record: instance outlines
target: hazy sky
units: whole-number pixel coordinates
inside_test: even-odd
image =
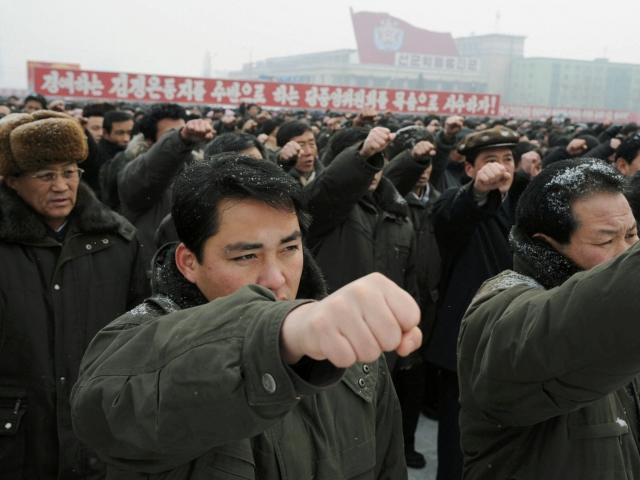
[[[26,88],[26,60],[78,63],[85,69],[190,76],[202,76],[205,51],[211,51],[213,71],[237,70],[251,57],[254,61],[270,57],[357,47],[348,10],[386,12],[421,28],[452,33],[454,37],[498,32],[526,36],[525,55],[583,59],[589,60],[605,56],[613,62],[640,63],[640,0],[581,1],[553,0],[537,0],[524,2],[520,0],[392,0],[322,0],[318,1],[250,0],[219,1],[215,0],[0,0],[0,87]],[[495,12],[500,12],[498,23]]]

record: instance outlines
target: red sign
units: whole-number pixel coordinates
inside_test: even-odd
[[[235,106],[242,102],[253,103],[263,107],[308,109],[359,110],[368,105],[379,111],[390,111],[398,113],[426,113],[489,116],[498,115],[500,95],[349,87],[330,86],[277,82],[265,82],[228,79],[210,79],[125,73],[99,72],[95,71],[36,68],[34,72],[37,92],[46,96],[141,102],[166,102],[227,105]]]
[[[45,62],[27,61],[28,81],[28,85],[29,91],[35,91],[35,86],[33,73],[33,69],[37,68],[64,69],[79,70],[81,65],[77,64],[73,64],[56,62],[56,63]]]
[[[574,121],[593,122],[602,122],[609,119],[617,123],[634,122],[638,122],[638,115],[628,111],[597,109],[589,109],[558,107],[526,106],[510,105],[501,105],[499,109],[499,116],[508,118],[531,119],[536,119],[545,118],[549,116],[565,116]]]
[[[385,13],[364,12],[352,13],[352,18],[358,49],[360,63],[396,65],[396,53],[402,53],[449,57],[459,57],[458,50],[450,33],[440,33],[418,28],[400,19],[391,16]]]

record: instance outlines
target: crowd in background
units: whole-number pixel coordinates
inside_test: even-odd
[[[25,387],[1,379],[32,375],[34,369],[45,376],[48,393],[28,406],[41,414],[31,425],[30,439],[45,425],[56,433],[56,440],[47,440],[48,431],[24,455],[40,456],[44,468],[85,454],[75,445],[68,411],[69,393],[78,376],[78,363],[93,335],[118,316],[139,304],[150,291],[152,259],[161,246],[179,240],[171,215],[173,182],[185,165],[225,151],[250,155],[277,164],[301,183],[312,218],[307,243],[326,280],[328,293],[372,272],[381,272],[412,295],[421,307],[422,348],[408,357],[386,356],[401,407],[406,463],[411,468],[425,467],[425,456],[415,450],[415,433],[420,413],[440,422],[438,437],[438,480],[461,479],[463,462],[460,446],[456,343],[462,317],[482,282],[512,266],[509,236],[519,199],[532,179],[555,162],[583,157],[599,159],[614,166],[628,181],[627,197],[636,218],[640,218],[640,131],[637,124],[592,123],[576,122],[568,118],[520,119],[396,114],[365,108],[359,112],[268,110],[251,103],[232,108],[213,106],[162,104],[144,105],[48,100],[39,95],[0,100],[0,120],[17,112],[37,116],[43,110],[75,118],[86,140],[86,150],[69,159],[82,163],[79,172],[71,168],[57,174],[81,179],[76,207],[84,212],[77,223],[37,225],[39,216],[30,216],[5,185],[0,193],[0,252],[6,263],[0,295],[20,295],[19,303],[1,313],[7,318],[21,316],[19,308],[58,327],[54,333],[35,320],[29,328],[40,333],[39,344],[28,352],[36,366],[0,366],[0,413],[8,412],[7,430],[20,437],[17,425],[24,412]],[[394,134],[382,154],[367,161],[381,172],[365,171],[355,163],[364,142],[376,131]],[[493,206],[491,190],[472,188],[495,164],[502,165],[509,179],[501,184],[502,200]],[[1,322],[0,356],[20,358],[20,341]],[[17,250],[34,246],[46,265],[38,270],[19,263]],[[99,266],[69,265],[112,244],[113,255],[102,259]],[[19,177],[28,167],[12,170],[7,167],[1,172],[11,189],[20,188]],[[484,159],[481,147],[508,148],[503,157]],[[81,461],[92,467],[100,461],[89,453]],[[44,183],[56,182],[55,171],[45,178],[32,177]],[[38,296],[47,297],[44,308],[34,307]],[[14,446],[0,461],[23,451]],[[63,248],[47,257],[51,245]]]

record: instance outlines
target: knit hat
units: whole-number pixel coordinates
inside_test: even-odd
[[[79,163],[85,160],[88,155],[88,148],[87,139],[82,128],[76,120],[65,114],[47,110],[40,110],[30,114],[11,114],[0,119],[0,175],[16,174],[25,171],[35,170],[49,164],[74,161]]]

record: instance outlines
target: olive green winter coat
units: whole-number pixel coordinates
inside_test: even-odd
[[[175,245],[166,245],[157,254],[154,269],[154,297],[104,328],[90,345],[81,368],[81,376],[72,393],[73,424],[78,436],[93,446],[109,466],[107,479],[332,479],[404,479],[407,475],[403,451],[400,409],[384,358],[370,364],[357,364],[346,370],[306,358],[291,368],[280,359],[279,342],[281,323],[289,311],[307,300],[277,301],[271,291],[253,284],[233,294],[207,303],[199,289],[185,280],[174,265]],[[310,255],[305,253],[305,265],[298,298],[321,298],[325,289]]]
[[[458,365],[461,410],[460,421],[462,450],[465,456],[463,478],[469,480],[489,479],[602,480],[640,479],[640,457],[638,437],[638,400],[640,365],[640,298],[636,281],[640,267],[640,244],[605,264],[561,281],[562,272],[572,273],[571,262],[531,242],[522,250],[528,258],[517,253],[514,262],[515,272],[508,271],[484,283],[462,321],[458,345]]]

